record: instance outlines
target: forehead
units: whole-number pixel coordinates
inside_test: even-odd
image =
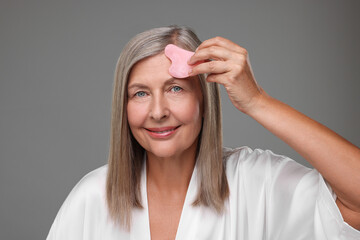
[[[145,86],[149,88],[154,88],[161,87],[165,85],[170,84],[174,82],[179,83],[192,89],[197,89],[202,92],[199,79],[196,75],[188,78],[182,79],[173,78],[169,73],[169,69],[171,65],[171,61],[168,59],[164,53],[160,53],[160,54],[146,58],[136,63],[133,67],[130,73],[127,85],[128,88],[135,85],[141,85]]]
[[[134,65],[131,71],[129,78],[129,85],[131,82],[138,81],[145,82],[157,80],[166,80],[171,78],[173,77],[169,74],[168,70],[171,65],[171,61],[165,56],[166,55],[162,53],[157,55],[146,58],[140,61]]]

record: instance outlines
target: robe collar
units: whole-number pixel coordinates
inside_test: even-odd
[[[143,209],[134,209],[133,214],[133,218],[131,232],[131,239],[138,239],[149,240],[151,239],[150,230],[148,205],[147,190],[147,182],[146,159],[146,154],[144,154],[144,163],[142,167],[141,174],[141,180],[140,186]],[[185,235],[191,224],[191,219],[192,207],[193,209],[192,203],[196,200],[198,186],[197,161],[196,161],[187,191],[179,223],[175,240],[183,239],[182,235]]]

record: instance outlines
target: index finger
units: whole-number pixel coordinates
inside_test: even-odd
[[[245,49],[233,42],[228,39],[219,36],[206,40],[200,44],[196,51],[200,49],[201,49],[216,45],[227,49],[233,51],[244,54],[248,53],[247,52],[247,50]]]

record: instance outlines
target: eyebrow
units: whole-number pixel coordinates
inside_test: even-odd
[[[144,84],[140,83],[136,83],[136,82],[128,86],[128,90],[135,88],[147,88],[148,90],[148,86]],[[178,79],[174,78],[171,78],[167,79],[164,83],[164,85],[169,85],[173,83],[177,80],[186,80],[184,79]]]

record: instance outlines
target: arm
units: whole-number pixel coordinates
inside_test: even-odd
[[[193,67],[191,75],[203,73],[210,73],[206,81],[215,82],[222,84],[226,89],[230,99],[236,108],[252,117],[267,129],[288,144],[301,155],[318,170],[329,183],[338,197],[336,202],[346,222],[360,230],[360,149],[349,142],[329,129],[299,112],[287,105],[271,97],[258,85],[253,75],[248,55],[245,49],[226,39],[218,37],[203,42],[199,47],[193,57],[190,59],[189,64],[210,59],[214,61],[208,61]]]
[[[345,221],[356,229],[360,229],[360,149],[349,142],[331,130],[283,103],[264,94],[259,97],[256,106],[249,111],[248,114],[275,135],[284,141],[301,155],[320,172],[329,183],[338,197],[336,202],[340,210]]]

